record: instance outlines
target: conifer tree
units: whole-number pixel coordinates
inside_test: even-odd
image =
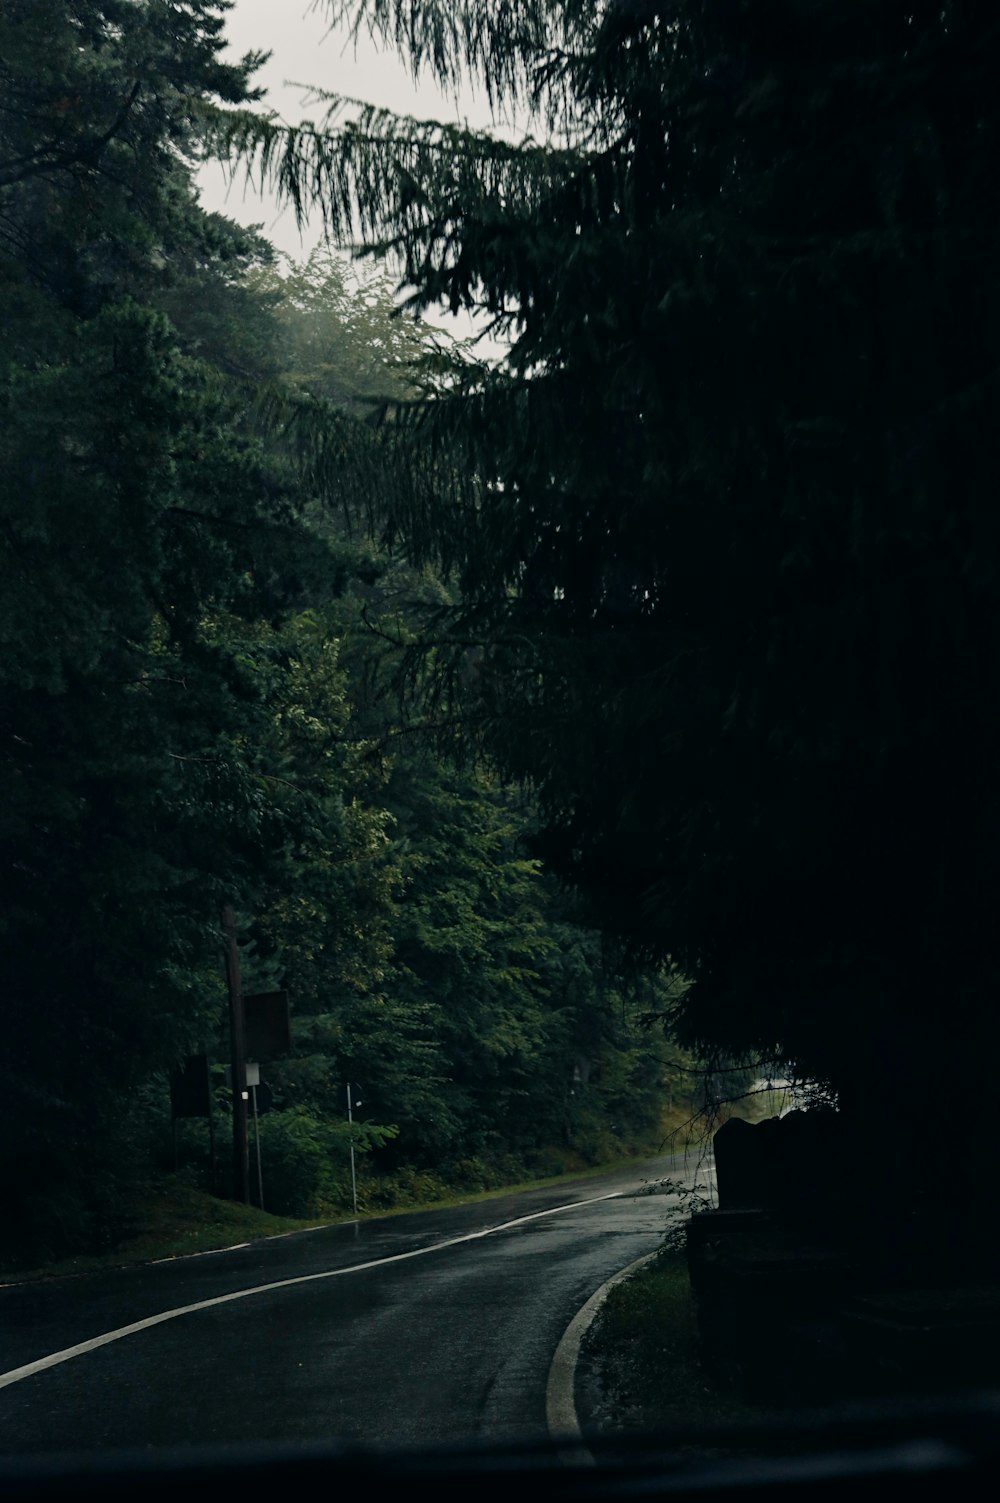
[[[331,6],[446,85],[471,75],[498,105],[528,109],[534,134],[520,142],[367,109],[293,132],[245,118],[229,123],[228,144],[340,237],[397,260],[413,311],[442,304],[478,315],[512,343],[499,366],[466,358],[429,374],[426,399],[386,426],[381,524],[418,561],[433,559],[456,580],[456,596],[428,627],[441,682],[463,682],[477,735],[504,771],[537,787],[546,827],[540,849],[640,955],[672,954],[695,981],[682,1008],[688,1037],[733,1050],[777,1047],[808,1073],[831,1082],[859,1131],[874,1107],[896,1122],[936,1094],[959,1102],[972,1138],[985,1138],[998,1029],[993,917],[1000,894],[996,611],[998,118],[992,101],[1000,18],[983,0],[524,0],[516,5],[363,0]],[[915,1195],[925,1167],[913,1153],[900,1166],[901,1200]],[[984,1161],[974,1153],[958,1176],[970,1202]],[[947,1037],[915,1020],[947,1013]]]

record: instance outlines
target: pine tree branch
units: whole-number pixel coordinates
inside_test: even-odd
[[[71,150],[55,151],[51,145],[28,155],[0,164],[0,189],[11,187],[30,177],[63,170],[76,165],[98,166],[98,158],[107,146],[120,132],[141,91],[141,80],[137,80],[118,114],[107,129],[98,136],[78,142]]]

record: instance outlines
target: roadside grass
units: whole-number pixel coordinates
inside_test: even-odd
[[[216,1250],[270,1236],[307,1229],[325,1223],[274,1216],[255,1208],[222,1200],[170,1178],[137,1209],[135,1233],[106,1253],[73,1256],[32,1267],[3,1272],[0,1284],[61,1277]]]
[[[773,1411],[747,1402],[718,1388],[702,1364],[696,1313],[684,1254],[665,1251],[612,1288],[583,1341],[582,1358],[602,1394],[599,1430],[602,1435],[683,1431],[754,1424]],[[701,1443],[681,1446],[677,1454],[709,1455]]]
[[[644,1162],[654,1155],[648,1153],[624,1159],[611,1161],[582,1168],[572,1168],[557,1174],[473,1190],[455,1189],[436,1192],[424,1198],[404,1199],[394,1204],[382,1206],[372,1204],[358,1211],[360,1219],[398,1215],[481,1202],[520,1192],[552,1186],[571,1181],[596,1178],[614,1169]],[[353,1213],[332,1218],[338,1220],[354,1220]],[[359,1183],[359,1200],[363,1189]]]
[[[678,1107],[664,1111],[656,1133],[645,1141],[623,1142],[592,1156],[566,1148],[541,1154],[528,1168],[513,1161],[492,1162],[471,1158],[453,1166],[453,1179],[443,1178],[432,1171],[404,1169],[386,1177],[358,1178],[358,1200],[361,1215],[380,1215],[463,1204],[490,1197],[598,1176],[614,1168],[623,1168],[667,1155],[700,1151],[708,1146],[702,1123],[687,1110]],[[337,1213],[349,1192],[345,1186],[337,1203],[329,1208]]]
[[[220,1250],[247,1243],[338,1224],[486,1201],[527,1190],[594,1178],[613,1170],[647,1161],[650,1153],[479,1191],[457,1191],[389,1206],[360,1206],[357,1218],[350,1209],[337,1208],[307,1220],[269,1214],[253,1207],[217,1198],[174,1177],[166,1177],[137,1210],[135,1232],[111,1250],[100,1254],[75,1256],[0,1274],[0,1285],[62,1277]]]
[[[705,1146],[712,1133],[704,1121],[690,1105],[671,1105],[664,1107],[660,1123],[662,1142],[661,1152],[668,1153]]]

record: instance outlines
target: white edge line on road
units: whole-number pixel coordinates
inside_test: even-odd
[[[550,1439],[567,1445],[563,1460],[572,1464],[595,1465],[594,1457],[584,1443],[575,1402],[575,1377],[583,1337],[596,1317],[608,1294],[613,1287],[659,1254],[659,1248],[632,1262],[600,1286],[590,1297],[569,1323],[555,1351],[549,1370],[546,1391],[546,1422]]]
[[[618,1191],[609,1194],[569,1203],[519,1217],[501,1224],[451,1238],[420,1248],[339,1268],[293,1277],[239,1290],[158,1313],[43,1357],[0,1374],[1,1389],[131,1335],[185,1315],[253,1296],[303,1284],[337,1277],[419,1257],[464,1243],[484,1238],[519,1225],[562,1212],[619,1197],[626,1192]]]

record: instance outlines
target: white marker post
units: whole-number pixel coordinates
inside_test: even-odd
[[[350,1142],[350,1155],[353,1205],[354,1215],[357,1216],[358,1210],[356,1184],[355,1153],[353,1139],[353,1123],[351,1089],[351,1085],[349,1081],[346,1086],[347,1102],[347,1110],[348,1122],[351,1129]]]
[[[252,1108],[257,1175],[258,1205],[260,1209],[264,1209],[263,1196],[261,1150],[257,1097],[257,1088],[260,1083],[260,1067],[258,1063],[247,1061],[245,1065],[246,1076]]]

